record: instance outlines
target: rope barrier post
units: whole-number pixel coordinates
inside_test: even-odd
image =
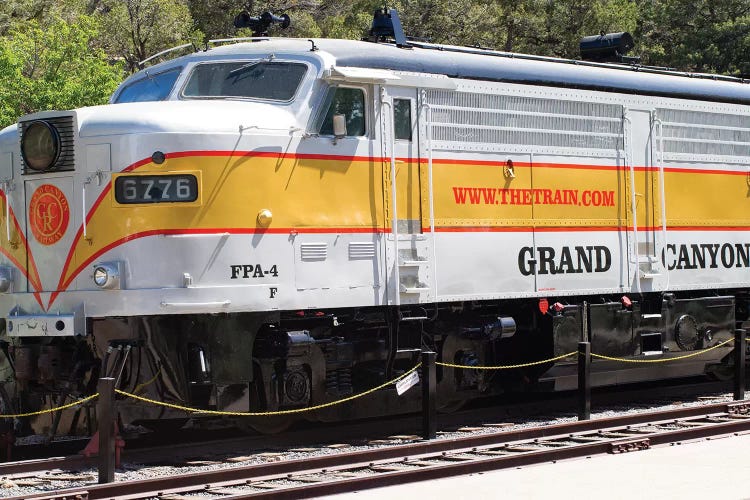
[[[591,404],[590,365],[591,359],[590,342],[578,342],[578,420],[590,420]]]
[[[435,439],[437,431],[437,396],[436,369],[436,353],[429,351],[423,351],[421,355],[422,369],[422,406],[423,428],[423,435],[424,439]]]
[[[115,456],[114,413],[115,389],[115,379],[110,377],[99,378],[98,386],[99,398],[97,409],[97,415],[99,439],[98,468],[98,480],[99,484],[110,483],[114,482]]]
[[[745,397],[745,374],[746,352],[746,331],[743,329],[735,329],[734,347],[734,367],[735,371],[734,378],[734,400],[743,400]]]

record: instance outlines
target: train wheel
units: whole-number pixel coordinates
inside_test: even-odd
[[[5,387],[5,384],[0,384],[0,410],[4,414],[11,414],[18,413],[15,408],[9,395]],[[12,419],[5,418],[0,420],[0,435],[13,430],[14,425],[14,420]]]
[[[444,404],[440,404],[438,408],[438,412],[448,414],[456,412],[460,410],[465,406],[468,401],[466,400],[454,400],[448,402]]]
[[[710,379],[718,381],[728,381],[734,378],[734,366],[729,366],[725,364],[717,364],[707,368],[706,374]]]
[[[289,415],[277,415],[279,416],[257,417],[237,417],[234,425],[244,433],[255,433],[268,435],[281,433],[289,429],[296,419]]]

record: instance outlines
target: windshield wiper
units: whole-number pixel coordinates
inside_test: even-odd
[[[255,61],[246,64],[238,68],[233,70],[228,73],[227,78],[234,77],[236,81],[236,79],[241,75],[251,70],[261,64],[261,61]]]

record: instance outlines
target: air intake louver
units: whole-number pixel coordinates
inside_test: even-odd
[[[38,121],[44,121],[51,125],[57,130],[60,141],[60,153],[55,163],[48,171],[59,171],[74,170],[75,165],[74,148],[76,134],[74,120],[74,116],[62,116],[45,118]],[[28,126],[38,120],[31,120],[29,121],[20,122],[21,140]],[[36,174],[41,173],[27,167],[22,158],[23,170],[23,174]]]

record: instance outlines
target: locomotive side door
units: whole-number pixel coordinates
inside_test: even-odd
[[[383,86],[380,93],[381,131],[383,158],[383,186],[386,211],[386,257],[387,303],[393,305],[433,301],[433,292],[430,286],[430,241],[423,231],[422,208],[422,190],[419,136],[419,109],[416,89],[407,87]]]
[[[666,244],[667,236],[664,211],[663,178],[664,174],[655,142],[653,110],[649,109],[624,109],[624,138],[628,195],[627,202],[628,252],[631,269],[631,292],[645,292],[661,290],[669,285],[661,257]]]

